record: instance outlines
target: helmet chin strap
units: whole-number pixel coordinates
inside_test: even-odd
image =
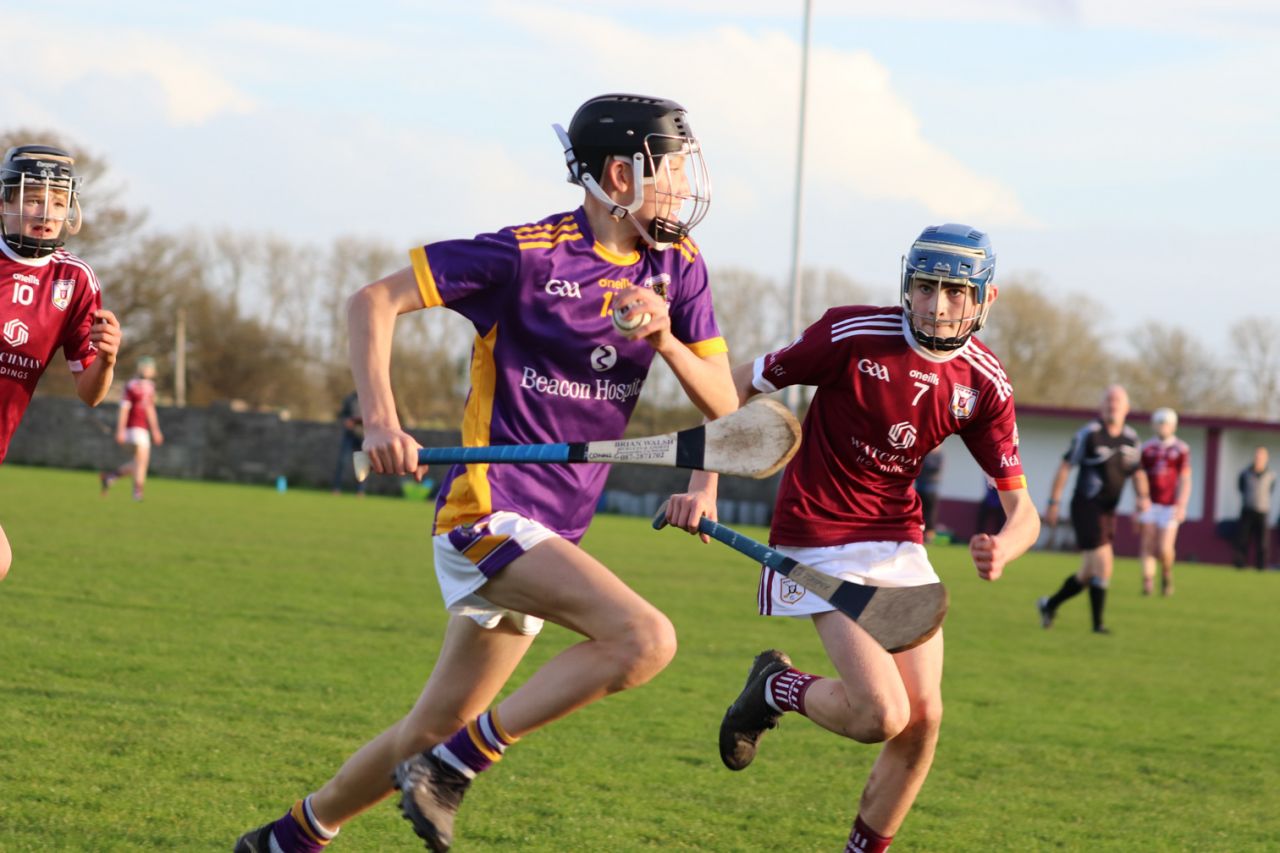
[[[678,240],[686,236],[685,230],[660,218],[655,218],[648,229],[641,226],[632,215],[642,208],[645,200],[644,181],[645,156],[638,152],[628,158],[616,154],[616,158],[630,163],[633,183],[637,190],[630,204],[621,204],[606,193],[595,178],[584,169],[573,148],[569,136],[560,124],[552,125],[563,147],[569,172],[568,181],[581,186],[594,198],[607,208],[610,216],[617,220],[628,220],[639,236],[649,247],[660,251],[668,249]]]

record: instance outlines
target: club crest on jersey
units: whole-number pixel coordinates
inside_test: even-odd
[[[666,299],[668,287],[671,281],[670,275],[665,273],[646,278],[641,284],[641,286],[651,289],[658,295]]]
[[[806,591],[805,587],[790,579],[782,576],[779,580],[779,599],[786,604],[794,604],[804,597]]]
[[[75,285],[75,280],[54,280],[51,295],[52,303],[57,310],[64,311],[68,307]]]
[[[950,412],[957,418],[970,418],[974,411],[978,394],[977,390],[967,386],[954,385],[950,403]]]

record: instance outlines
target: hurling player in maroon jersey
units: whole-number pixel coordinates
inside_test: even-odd
[[[160,428],[155,404],[156,394],[154,379],[156,372],[155,359],[149,356],[138,359],[136,376],[127,382],[119,409],[115,441],[118,445],[132,447],[133,458],[119,467],[102,472],[100,476],[101,490],[104,497],[115,479],[126,476],[132,479],[134,501],[141,501],[143,497],[152,444],[163,445],[164,437]]]
[[[1138,518],[1140,526],[1140,563],[1142,570],[1142,593],[1149,596],[1153,591],[1157,559],[1161,567],[1161,594],[1168,597],[1174,593],[1173,570],[1177,532],[1186,515],[1192,487],[1192,469],[1189,446],[1175,435],[1179,416],[1172,408],[1159,408],[1152,414],[1151,421],[1155,436],[1140,446],[1141,464],[1149,482],[1150,506]]]
[[[904,588],[938,581],[922,543],[922,504],[912,486],[926,455],[950,435],[959,435],[983,470],[995,481],[1008,520],[997,534],[976,534],[968,545],[978,576],[991,581],[1035,542],[1041,527],[1022,472],[1011,386],[997,358],[974,337],[998,293],[992,281],[995,260],[988,235],[967,226],[951,224],[925,229],[905,257],[900,307],[834,307],[789,346],[733,369],[740,400],[795,384],[815,386],[799,451],[783,473],[769,539],[777,551],[846,581]],[[942,631],[914,649],[891,655],[830,603],[765,567],[757,599],[762,614],[810,618],[838,675],[823,677],[793,668],[787,654],[769,649],[755,658],[744,690],[725,715],[720,732],[721,758],[730,769],[742,770],[754,759],[760,736],[790,710],[799,713],[832,732],[865,743],[885,743],[864,788],[846,851],[884,851],[902,824],[931,766],[941,722]],[[672,497],[667,520],[693,532],[701,515],[714,516],[715,476],[698,475],[689,494]]]
[[[113,313],[101,308],[100,286],[88,264],[61,248],[65,237],[77,233],[82,223],[79,195],[81,179],[74,173],[74,160],[65,150],[43,145],[24,145],[9,149],[0,163],[0,196],[3,206],[0,221],[0,459],[1,463],[39,380],[57,349],[61,348],[75,379],[78,395],[87,405],[98,406],[109,390],[121,339],[120,326]],[[13,560],[10,544],[0,527],[0,580],[5,577]]]

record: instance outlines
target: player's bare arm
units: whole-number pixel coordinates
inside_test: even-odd
[[[669,525],[681,528],[692,534],[698,534],[704,543],[710,543],[710,537],[698,533],[697,526],[700,519],[704,516],[714,521],[718,519],[716,504],[718,489],[718,473],[698,471],[692,473],[687,493],[672,495],[668,503],[667,521]],[[754,362],[747,362],[733,367],[730,372],[739,407],[758,392],[752,384]]]
[[[993,581],[1001,576],[1006,565],[1026,552],[1038,539],[1040,531],[1040,517],[1027,489],[1002,490],[999,495],[1006,517],[1006,522],[997,534],[979,534],[970,540],[970,553],[980,578]]]
[[[1142,513],[1149,509],[1151,504],[1150,495],[1150,484],[1145,471],[1140,468],[1133,473],[1133,478],[1136,494],[1136,508],[1138,513]]]
[[[1064,460],[1060,464],[1054,478],[1048,503],[1045,514],[1045,523],[1051,527],[1056,526],[1059,520],[1061,499],[1072,467],[1071,463]]]
[[[146,411],[146,415],[149,429],[153,442],[157,445],[162,445],[164,442],[164,437],[159,424],[154,401],[148,403]]]
[[[123,445],[127,443],[127,437],[126,428],[129,412],[132,406],[128,399],[122,400],[118,409],[117,425],[115,436],[115,440],[118,445]]]
[[[97,350],[97,356],[91,364],[75,376],[77,394],[83,402],[94,408],[106,397],[114,376],[114,368],[122,340],[120,323],[112,311],[99,309],[93,312],[94,320],[89,337]]]
[[[1175,519],[1178,524],[1185,521],[1192,488],[1192,469],[1189,462],[1184,466],[1179,478],[1178,490],[1176,502]]]
[[[417,460],[418,442],[401,428],[390,383],[390,367],[395,320],[400,315],[425,308],[412,267],[408,267],[370,284],[358,291],[348,300],[349,358],[363,413],[365,428],[364,450],[369,453],[373,469],[384,474],[413,474],[420,482],[427,472],[427,466],[419,466]]]

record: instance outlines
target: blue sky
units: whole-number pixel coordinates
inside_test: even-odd
[[[695,234],[712,268],[734,265],[782,278],[789,262],[802,6],[801,0],[651,0],[645,4],[394,0],[262,4],[224,0],[216,4],[63,2],[54,11],[6,12],[6,30],[51,37],[14,64],[0,93],[2,124],[61,130],[109,161],[130,205],[149,209],[157,228],[244,228],[317,244],[339,234],[363,234],[402,246],[524,222],[577,204],[550,123],[567,123],[578,103],[603,91],[638,91],[684,102],[706,149],[715,189],[711,214]],[[893,301],[899,257],[921,226],[959,220],[990,230],[1000,256],[998,278],[1034,273],[1049,287],[1090,294],[1108,308],[1099,322],[1118,334],[1149,318],[1181,325],[1207,344],[1225,348],[1229,324],[1248,315],[1280,315],[1280,297],[1251,265],[1280,239],[1280,96],[1280,7],[1270,0],[1157,0],[814,1],[803,241],[805,263],[842,269]]]

